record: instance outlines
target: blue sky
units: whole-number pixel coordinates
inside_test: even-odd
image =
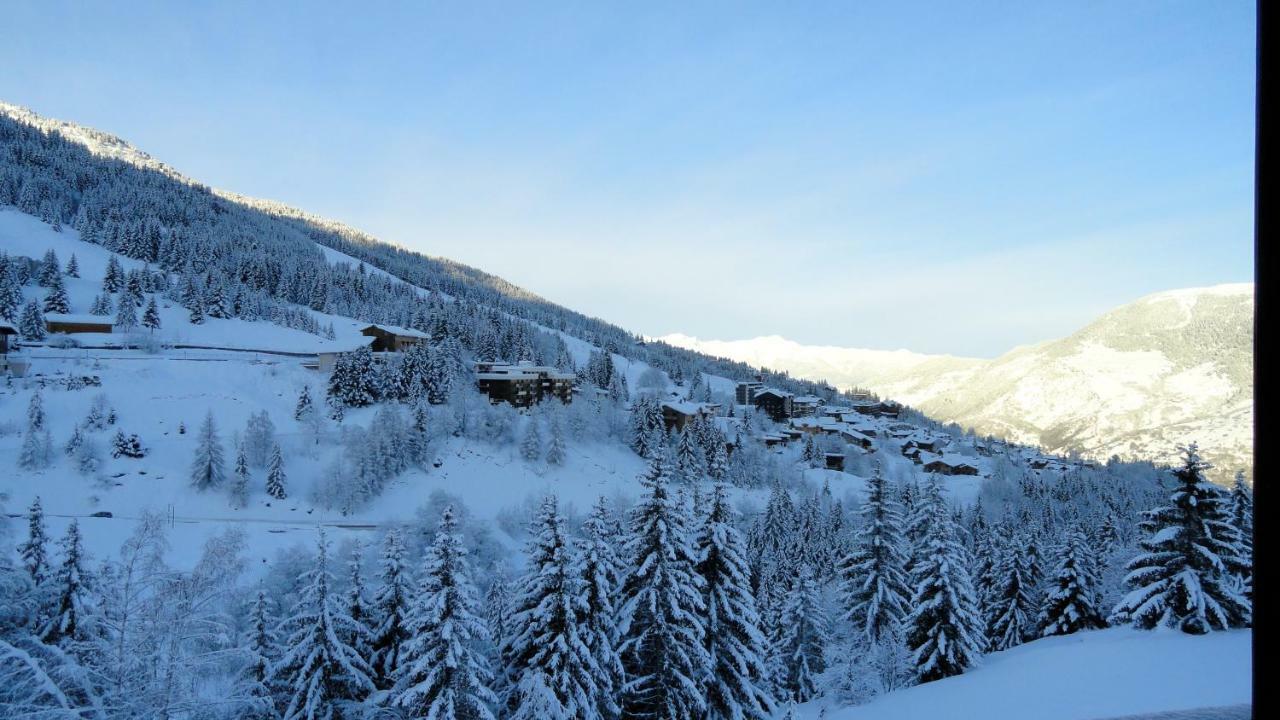
[[[0,99],[118,134],[197,180],[346,221],[389,241],[478,266],[564,304],[649,335],[677,332],[725,340],[777,333],[807,343],[994,356],[1011,347],[1067,334],[1106,310],[1156,290],[1252,280],[1255,28],[1252,3],[1242,1],[702,3],[364,3],[63,3],[7,2],[0,25]]]

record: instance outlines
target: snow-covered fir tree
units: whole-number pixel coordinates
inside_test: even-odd
[[[137,328],[139,324],[136,306],[132,300],[132,296],[127,293],[123,293],[120,298],[117,308],[117,312],[114,321],[114,330],[122,332],[129,332]]]
[[[841,593],[844,617],[868,643],[877,643],[891,634],[896,634],[908,612],[908,604],[911,594],[905,569],[906,559],[900,507],[892,495],[878,463],[868,483],[868,493],[859,513],[861,521],[855,536],[853,550],[840,561]]]
[[[1058,548],[1050,588],[1043,601],[1039,619],[1042,636],[1070,634],[1082,630],[1096,629],[1106,626],[1098,604],[1097,591],[1100,581],[1090,557],[1091,549],[1088,538],[1082,528],[1074,528],[1068,532]]]
[[[89,308],[89,313],[96,316],[109,316],[113,314],[114,308],[109,295],[104,293],[96,295]]]
[[[995,579],[988,611],[986,635],[990,648],[997,651],[1011,648],[1033,638],[1035,634],[1035,625],[1038,609],[1035,604],[1029,569],[1030,562],[1026,550],[1026,538],[1024,533],[1013,533],[999,549],[999,558],[992,571]]]
[[[241,509],[247,507],[250,493],[250,472],[244,450],[243,443],[239,443],[237,449],[233,472],[232,481],[229,488],[229,497],[232,508]]]
[[[564,430],[557,413],[552,413],[549,420],[549,438],[546,455],[546,460],[549,465],[558,466],[563,465],[565,458],[565,445]]]
[[[1252,610],[1237,574],[1246,567],[1238,531],[1232,524],[1224,493],[1205,478],[1204,472],[1209,466],[1200,457],[1195,443],[1182,449],[1182,465],[1173,472],[1177,484],[1168,505],[1145,511],[1139,526],[1148,535],[1140,543],[1143,552],[1129,562],[1125,582],[1131,590],[1113,611],[1113,623],[1130,623],[1139,628],[1172,627],[1194,635],[1251,623]]]
[[[762,631],[750,585],[750,569],[745,557],[745,540],[735,527],[724,484],[717,484],[712,495],[709,509],[695,540],[696,571],[703,580],[705,643],[708,659],[708,668],[705,689],[708,720],[756,720],[770,717],[775,708],[766,667],[767,641]]]
[[[64,282],[60,273],[55,273],[46,293],[43,304],[44,313],[64,314],[70,312],[70,302]]]
[[[530,696],[518,691],[505,700],[504,704],[514,716],[532,716],[528,703],[537,702],[541,711],[551,710],[553,717],[598,719],[602,686],[609,682],[606,672],[600,667],[585,638],[581,621],[588,609],[581,579],[574,571],[574,558],[555,496],[547,496],[542,502],[533,524],[527,545],[528,569],[520,581],[512,601],[510,632],[502,648],[504,662],[517,681],[517,690],[525,686],[522,681],[528,673],[538,674],[552,698]]]
[[[295,405],[294,416],[295,420],[299,422],[305,422],[305,420],[311,413],[316,412],[309,385],[303,385],[297,401]]]
[[[86,567],[88,563],[84,550],[77,518],[72,520],[60,544],[62,560],[50,582],[54,595],[53,606],[47,620],[40,633],[41,640],[52,645],[74,643],[88,640],[93,630],[92,625],[94,613],[91,579]]]
[[[322,530],[317,543],[315,566],[304,575],[301,595],[289,618],[280,626],[288,634],[281,657],[272,667],[271,680],[284,688],[287,700],[283,716],[285,720],[321,720],[362,717],[363,712],[357,704],[374,691],[369,664],[342,638],[351,636],[353,623],[340,606],[340,598],[331,591],[333,578],[328,566],[328,543]]]
[[[19,545],[18,551],[22,564],[33,584],[38,587],[49,577],[50,565],[48,554],[48,539],[40,497],[36,495],[29,509],[27,518],[28,530],[27,539]]]
[[[76,278],[80,278],[79,265],[76,254],[72,253],[65,268],[65,274],[69,277]]]
[[[353,545],[348,564],[348,580],[347,591],[343,610],[349,622],[343,633],[343,639],[365,662],[370,668],[370,680],[376,676],[376,672],[372,668],[373,625],[376,621],[364,582],[362,557],[363,545],[357,541]]]
[[[44,255],[40,264],[37,276],[37,281],[40,286],[45,287],[49,287],[60,278],[61,274],[60,262],[55,251],[49,248]]]
[[[608,500],[603,495],[595,502],[589,515],[583,522],[578,547],[578,563],[577,572],[582,581],[582,590],[585,607],[579,620],[581,635],[602,673],[599,679],[599,716],[608,720],[618,716],[620,709],[615,700],[623,687],[624,671],[618,649],[620,640],[616,604],[616,593],[620,590],[623,571],[617,545],[619,538],[617,522]]]
[[[266,591],[260,587],[256,592],[250,611],[250,625],[244,650],[245,656],[241,679],[243,705],[241,717],[251,720],[276,720],[279,716],[275,708],[274,698],[271,688],[271,668],[278,651],[278,638],[275,632]]]
[[[266,466],[269,461],[272,448],[275,443],[275,426],[266,410],[250,414],[247,423],[242,442],[247,460],[251,466],[261,468]]]
[[[1253,541],[1254,531],[1253,520],[1254,510],[1252,489],[1246,484],[1244,472],[1241,470],[1236,473],[1230,494],[1229,511],[1232,523],[1239,535],[1242,557],[1248,568],[1241,573],[1246,588],[1245,596],[1252,603],[1252,589]]]
[[[154,295],[148,299],[148,301],[144,311],[141,323],[143,327],[149,330],[154,331],[161,328],[161,322]]]
[[[415,717],[439,718],[443,720],[493,720],[492,707],[498,702],[491,689],[492,674],[480,645],[489,639],[485,623],[477,616],[475,593],[470,578],[466,549],[459,534],[453,508],[449,506],[443,511],[435,539],[424,556],[418,591],[408,619],[409,640],[402,645],[397,681],[390,694],[392,703]]]
[[[820,690],[819,679],[826,669],[825,651],[830,639],[829,628],[821,602],[819,585],[810,566],[803,565],[796,576],[781,612],[781,622],[773,650],[777,655],[777,663],[783,675],[776,679],[780,689],[791,701],[806,702],[814,698]]]
[[[539,422],[537,416],[531,415],[527,420],[520,446],[521,456],[527,461],[534,462],[542,456],[542,436],[538,426]]]
[[[389,689],[394,682],[396,670],[400,662],[401,647],[409,639],[407,617],[411,600],[409,582],[404,555],[405,550],[399,529],[390,529],[385,536],[381,559],[380,584],[373,600],[376,622],[371,643],[373,679],[378,688]]]
[[[281,447],[276,442],[272,447],[267,469],[266,486],[266,491],[269,496],[278,500],[282,500],[288,497],[286,477],[283,467]]]
[[[221,486],[225,479],[226,472],[222,446],[218,434],[212,411],[208,411],[196,439],[197,444],[191,470],[191,483],[199,490],[209,490]]]
[[[639,480],[645,491],[632,513],[626,552],[630,569],[621,590],[620,624],[623,629],[620,650],[627,678],[621,703],[625,717],[688,718],[704,714],[706,706],[702,683],[710,663],[705,649],[704,604],[701,595],[702,578],[696,573],[697,559],[685,521],[686,513],[669,494],[665,453],[655,453],[648,472]]]
[[[29,300],[22,308],[18,323],[19,332],[24,340],[35,341],[44,340],[47,336],[47,324],[39,304],[34,300]]]
[[[911,652],[917,681],[922,683],[960,674],[978,662],[984,645],[983,628],[972,586],[967,554],[958,537],[955,521],[942,496],[938,480],[934,476],[926,494],[916,503],[927,511],[919,547],[913,554],[915,558],[910,577],[914,589],[909,605],[911,612],[904,621],[905,639]]]

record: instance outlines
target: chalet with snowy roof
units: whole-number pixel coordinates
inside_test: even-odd
[[[920,434],[916,434],[907,438],[902,447],[904,455],[912,449],[938,454],[942,453],[946,443],[944,439],[939,437]]]
[[[979,474],[979,468],[969,459],[962,456],[942,456],[933,458],[923,463],[923,469],[927,472],[952,476],[960,475],[975,476]]]
[[[845,470],[845,455],[842,453],[825,453],[824,457],[826,469],[840,471]]]
[[[85,333],[93,333],[112,334],[114,325],[108,317],[88,314],[63,314],[47,313],[45,317],[48,333],[78,334]]]
[[[846,426],[839,431],[840,438],[850,445],[853,445],[869,451],[874,448],[874,443],[871,438],[850,427]]]
[[[756,392],[764,388],[763,382],[757,381],[738,382],[735,388],[735,402],[739,405],[746,405],[753,404]]]
[[[839,421],[828,417],[804,417],[802,418],[793,418],[790,422],[790,426],[798,431],[813,434],[818,434],[822,433],[833,434],[839,431],[842,425]]]
[[[792,402],[794,397],[792,393],[774,388],[765,388],[755,392],[752,403],[768,414],[774,421],[782,421],[792,416],[793,412]]]
[[[812,416],[816,414],[822,402],[821,398],[811,395],[795,396],[792,401],[793,416],[802,417]]]
[[[535,365],[527,360],[516,364],[493,362],[476,363],[477,389],[489,396],[491,403],[507,402],[517,407],[529,407],[548,398],[556,398],[566,404],[572,402],[575,374],[561,371],[553,367]]]
[[[17,369],[19,364],[15,361],[11,361],[9,355],[12,342],[12,349],[16,351],[17,345],[18,330],[15,326],[0,319],[0,375],[11,373],[18,375]],[[21,366],[25,371],[25,363]]]
[[[367,326],[361,330],[361,334],[373,338],[370,348],[375,352],[402,352],[414,345],[427,341],[430,337],[426,333],[416,330],[390,325],[376,324]]]
[[[719,404],[685,401],[664,401],[661,406],[665,428],[669,431],[679,432],[697,417],[713,417],[719,407]]]

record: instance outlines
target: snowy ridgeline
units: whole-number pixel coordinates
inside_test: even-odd
[[[731,400],[733,384],[751,369],[634,338],[467,269],[412,256],[284,209],[242,205],[165,174],[130,204],[114,202],[139,177],[105,171],[99,160],[20,128],[5,136],[0,198],[44,219],[0,208],[0,314],[20,325],[28,377],[0,386],[0,463],[14,470],[0,485],[9,520],[0,537],[0,715],[229,717],[313,717],[375,710],[416,718],[452,702],[453,716],[543,717],[690,716],[756,717],[871,702],[851,713],[998,675],[999,657],[1061,642],[1041,635],[1093,638],[1199,638],[1097,629],[1113,622],[1238,638],[1250,615],[1251,497],[1242,482],[1227,498],[1207,483],[1193,450],[1175,477],[1145,464],[1060,464],[1060,472],[1036,469],[1037,454],[969,436],[908,411],[896,421],[866,418],[853,446],[835,436],[786,443],[790,428]],[[527,411],[490,403],[476,388],[469,363],[500,358],[533,361],[576,373],[579,395],[569,406],[547,401]],[[410,327],[430,340],[396,356],[349,352],[326,374],[278,353],[353,350],[368,320]],[[979,476],[932,477],[904,449],[941,443],[982,469]],[[42,315],[107,317],[128,333],[43,337]],[[1118,713],[1240,700],[1187,690],[1107,707]],[[718,404],[717,414],[669,432],[663,399]],[[855,401],[827,387],[769,375],[767,383],[841,404]],[[86,192],[51,170],[70,162],[96,181]],[[1063,717],[1088,717],[1095,705],[1063,706]],[[844,457],[845,472],[823,469],[827,452]],[[251,229],[262,245],[223,243]],[[1238,640],[1221,651],[1246,664]]]

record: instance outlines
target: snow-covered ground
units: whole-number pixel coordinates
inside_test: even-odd
[[[841,708],[818,701],[798,709],[797,717],[832,720],[915,720],[923,718],[945,718],[956,720],[1098,720],[1127,715],[1250,704],[1252,691],[1251,631],[1243,630],[1192,636],[1174,631],[1142,631],[1124,627],[1042,639],[985,657],[981,666],[962,675],[886,694],[865,705]]]

